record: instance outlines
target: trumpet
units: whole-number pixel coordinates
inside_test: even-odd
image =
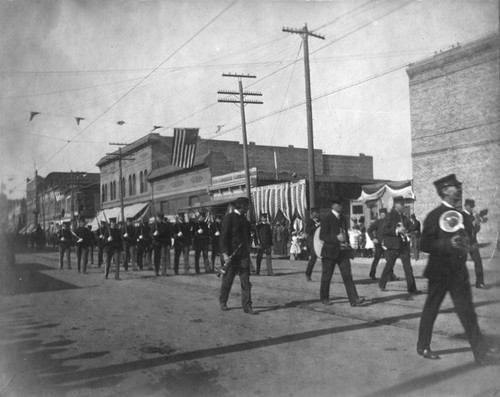
[[[470,249],[470,243],[465,231],[463,220],[463,215],[459,211],[453,210],[446,211],[440,216],[439,223],[440,229],[447,233],[455,234],[456,240],[459,246],[465,249]]]
[[[396,224],[397,228],[397,229],[401,229],[401,232],[400,230],[399,234],[404,243],[409,241],[409,236],[407,230],[401,222],[400,222]]]

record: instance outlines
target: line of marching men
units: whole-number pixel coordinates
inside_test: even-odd
[[[130,262],[134,271],[143,269],[154,270],[156,276],[167,276],[167,268],[171,268],[171,253],[172,247],[174,252],[174,274],[179,274],[180,257],[183,257],[184,274],[188,275],[190,271],[189,255],[192,246],[194,250],[194,266],[196,274],[200,274],[200,260],[203,256],[205,273],[213,273],[216,258],[219,254],[219,240],[221,224],[221,217],[208,217],[203,213],[198,213],[195,219],[188,219],[183,212],[176,216],[175,223],[170,222],[162,213],[158,213],[152,225],[147,218],[134,223],[132,218],[127,218],[126,223],[118,222],[116,218],[109,218],[109,222],[101,220],[98,228],[94,233],[85,223],[85,219],[79,219],[77,228],[71,228],[71,222],[66,222],[58,234],[60,258],[59,266],[62,270],[66,258],[67,268],[71,270],[71,255],[72,247],[76,246],[77,266],[78,272],[87,273],[87,268],[89,256],[93,264],[93,248],[97,247],[97,264],[99,268],[105,263],[105,278],[109,278],[112,261],[115,265],[115,279],[119,279],[120,263],[128,272]],[[211,245],[211,257],[209,262],[209,249]]]

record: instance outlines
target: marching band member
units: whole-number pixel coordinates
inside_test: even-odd
[[[338,265],[351,306],[357,306],[364,302],[364,298],[359,297],[357,291],[352,275],[350,259],[352,248],[348,245],[346,221],[342,213],[342,203],[340,198],[336,197],[331,199],[331,210],[328,214],[321,218],[320,240],[324,242],[321,253],[322,261],[322,273],[320,287],[320,296],[321,302],[325,305],[331,305],[329,298],[330,286],[335,266]]]
[[[305,226],[306,238],[307,245],[310,258],[305,272],[307,281],[312,281],[311,278],[314,266],[317,260],[317,255],[314,249],[314,235],[317,229],[320,225],[320,216],[318,208],[312,208],[311,211],[310,217]]]
[[[393,198],[394,203],[394,207],[385,218],[382,225],[382,245],[386,247],[385,254],[386,263],[379,282],[379,287],[381,291],[386,291],[386,286],[394,267],[398,256],[401,260],[407,285],[407,291],[412,294],[419,294],[422,292],[417,289],[410,258],[410,244],[409,237],[407,232],[409,223],[403,213],[404,205],[404,199],[401,195]]]
[[[200,274],[200,268],[199,263],[201,254],[203,254],[204,265],[205,269],[205,273],[209,273],[211,271],[210,266],[208,259],[208,255],[210,240],[210,236],[209,227],[205,219],[205,213],[199,213],[197,217],[196,221],[193,222],[191,230],[192,231],[194,252],[195,268],[196,274]]]
[[[464,205],[464,226],[469,239],[469,254],[474,263],[476,282],[475,284],[476,288],[486,289],[484,281],[483,265],[479,250],[477,239],[477,234],[480,229],[480,220],[476,218],[473,212],[473,208],[475,207],[475,201],[472,199],[466,199]]]
[[[271,255],[273,244],[273,234],[271,226],[269,222],[267,213],[262,213],[260,216],[260,220],[255,229],[257,251],[256,266],[256,275],[260,275],[261,264],[264,253],[266,256],[266,270],[268,276],[273,276],[272,261]]]
[[[433,182],[443,203],[428,214],[424,222],[421,240],[421,250],[430,254],[424,275],[428,280],[428,295],[422,313],[420,321],[417,345],[417,353],[427,359],[440,359],[439,355],[433,352],[430,347],[433,327],[439,311],[440,306],[448,292],[450,293],[456,312],[465,330],[465,334],[471,346],[475,360],[478,365],[486,365],[498,360],[498,350],[488,347],[480,330],[472,299],[472,294],[466,262],[467,256],[467,241],[458,231],[454,232],[446,229],[446,213],[456,213],[460,219],[461,215],[455,208],[460,204],[461,196],[461,184],[456,178],[455,174],[451,174]]]

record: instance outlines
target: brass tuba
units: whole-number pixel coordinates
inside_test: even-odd
[[[453,210],[448,210],[440,216],[439,223],[440,229],[447,233],[454,234],[458,237],[457,243],[464,249],[470,249],[470,244],[469,239],[466,234],[463,221],[463,215],[459,211]]]
[[[448,233],[455,233],[463,229],[464,229],[463,217],[461,213],[455,210],[448,210],[441,215],[439,221],[439,225],[442,230]]]

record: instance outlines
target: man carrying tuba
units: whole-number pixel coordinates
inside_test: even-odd
[[[421,316],[417,345],[417,353],[427,359],[439,359],[440,357],[430,349],[433,326],[439,311],[440,306],[448,292],[449,292],[459,318],[465,330],[466,335],[470,343],[475,360],[478,365],[490,364],[498,360],[498,350],[488,347],[479,327],[473,303],[468,270],[466,265],[467,251],[467,240],[460,231],[462,214],[455,208],[461,203],[461,184],[456,178],[455,174],[451,174],[434,182],[437,191],[443,202],[428,214],[424,222],[421,240],[421,250],[430,254],[424,275],[428,280],[428,295]]]

